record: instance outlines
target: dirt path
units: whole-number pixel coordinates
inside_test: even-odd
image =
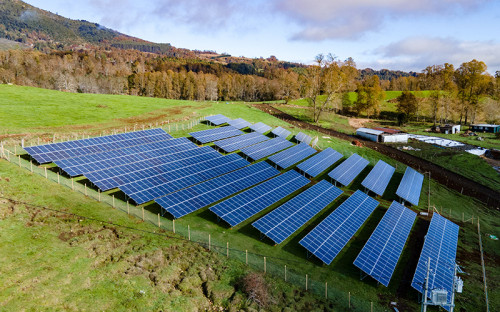
[[[362,118],[349,118],[348,121],[350,126],[355,128],[357,129],[365,126],[364,125],[364,124],[371,121],[370,119]]]
[[[453,172],[440,166],[415,156],[396,149],[387,145],[365,140],[338,132],[334,130],[319,127],[297,119],[267,104],[255,104],[254,107],[296,126],[301,128],[308,129],[329,135],[330,136],[349,141],[353,141],[354,137],[365,146],[370,148],[396,160],[421,172],[430,172],[432,179],[451,189],[455,190],[463,194],[477,199],[486,205],[493,208],[500,209],[500,193],[490,188],[480,184],[459,174]]]

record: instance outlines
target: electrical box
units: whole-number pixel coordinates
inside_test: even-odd
[[[463,281],[462,279],[458,277],[458,278],[456,282],[456,292],[458,293],[462,293],[463,289]]]
[[[441,289],[431,290],[431,299],[433,304],[440,305],[447,304],[447,297],[448,293],[447,290]]]

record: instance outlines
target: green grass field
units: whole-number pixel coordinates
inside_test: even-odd
[[[50,227],[53,217],[38,221],[25,230],[26,218],[31,212],[25,207],[16,208],[20,214],[8,213],[8,202],[0,205],[7,210],[6,217],[0,220],[0,235],[12,244],[0,244],[0,285],[8,285],[0,294],[0,307],[10,310],[19,310],[19,303],[31,298],[29,305],[73,310],[84,309],[108,310],[145,309],[190,310],[197,299],[204,308],[205,298],[198,293],[200,283],[192,281],[175,291],[156,286],[149,277],[150,270],[134,276],[123,275],[131,265],[129,259],[142,255],[143,259],[162,250],[165,254],[175,248],[179,259],[165,263],[165,268],[157,268],[164,282],[179,285],[183,279],[179,277],[178,266],[191,257],[195,257],[196,266],[204,268],[212,260],[222,268],[228,268],[224,261],[187,243],[179,246],[169,241],[133,236],[123,229],[124,241],[107,240],[107,235],[87,235],[70,247],[57,237],[63,233],[80,230],[79,226],[89,226],[93,231],[103,225],[64,221],[64,228]],[[188,226],[193,239],[207,241],[209,233],[212,244],[220,246],[224,250],[227,242],[231,248],[231,257],[244,261],[244,251],[248,250],[253,267],[262,267],[262,257],[267,256],[268,272],[279,275],[287,264],[289,280],[295,278],[295,284],[301,284],[308,273],[310,288],[321,289],[328,282],[329,294],[337,305],[329,310],[343,310],[348,291],[358,299],[360,310],[369,309],[369,303],[374,302],[377,310],[396,300],[403,311],[418,310],[417,292],[408,288],[409,280],[413,275],[405,264],[415,260],[419,253],[415,240],[410,237],[388,288],[378,285],[370,278],[359,281],[359,272],[352,263],[390,204],[405,169],[402,165],[370,149],[353,146],[348,142],[326,137],[311,131],[303,131],[310,135],[319,137],[319,147],[333,147],[347,157],[356,152],[370,161],[369,167],[348,187],[343,188],[344,194],[283,243],[275,247],[268,239],[261,240],[258,232],[251,226],[252,222],[282,203],[277,203],[232,229],[216,218],[206,207],[175,222],[176,232],[186,235]],[[70,132],[79,125],[92,134],[113,125],[124,125],[121,119],[152,114],[162,115],[157,111],[182,108],[174,117],[167,114],[159,119],[182,120],[187,117],[221,113],[231,117],[241,117],[252,122],[261,121],[270,125],[287,127],[294,133],[302,131],[243,103],[225,104],[157,100],[123,96],[86,95],[79,105],[92,105],[102,103],[122,113],[114,115],[110,112],[100,115],[98,120],[90,119],[84,110],[68,109],[65,114],[57,112],[52,118],[44,117],[39,122],[36,117],[40,112],[32,107],[40,106],[42,111],[51,111],[47,107],[54,101],[64,110],[66,98],[80,95],[13,86],[0,86],[0,91],[9,90],[0,102],[0,109],[4,110],[3,99],[10,104],[5,111],[14,106],[26,113],[19,115],[12,114],[5,125],[2,121],[4,132],[37,134],[52,131]],[[382,204],[331,265],[327,266],[314,258],[310,258],[297,242],[354,191],[359,188],[362,180],[380,158],[398,168],[384,196],[378,199]],[[483,233],[498,234],[499,213],[432,181],[430,203],[446,216],[451,212],[453,221],[461,225],[458,258],[468,275],[463,277],[467,286],[463,294],[458,295],[457,306],[469,312],[484,306],[476,227],[469,223],[461,223],[462,216],[480,218]],[[3,196],[26,201],[155,231],[155,226],[141,221],[54,183],[4,160],[0,160],[0,190]],[[230,269],[220,269],[214,278],[220,281],[216,288],[214,304],[229,307],[237,291],[233,286],[248,268],[235,262]],[[489,286],[499,283],[500,272],[495,260],[500,254],[498,243],[483,236]],[[417,211],[427,211],[429,179],[425,178],[419,206],[413,208]],[[490,286],[490,308],[499,307],[499,289]],[[191,130],[170,131],[175,137],[186,136],[188,132],[209,128],[205,125],[197,125]],[[145,211],[154,220],[160,208],[154,204],[145,204]],[[425,231],[426,220],[419,218],[412,232]],[[48,275],[47,279],[30,287],[24,286],[39,275]],[[281,295],[286,299],[297,298],[293,289],[285,289]],[[295,304],[308,305],[308,301],[294,300],[295,310],[303,310]],[[162,218],[162,222],[167,229],[172,227],[170,218]],[[45,93],[45,97],[31,97],[36,93]],[[94,307],[93,296],[101,299]],[[65,122],[56,119],[60,115],[65,115]],[[112,191],[118,198],[122,198],[122,193]],[[119,246],[117,255],[113,254],[114,246]],[[69,285],[66,290],[61,290],[59,285]],[[87,276],[86,280],[78,276],[84,272]],[[124,300],[116,301],[117,293]],[[108,105],[106,99],[112,99],[113,104]],[[147,101],[154,103],[147,109]],[[94,247],[103,254],[95,254]],[[278,284],[272,287],[289,287]],[[141,207],[131,209],[140,212]],[[49,296],[52,290],[57,296]],[[277,303],[286,304],[286,300]]]

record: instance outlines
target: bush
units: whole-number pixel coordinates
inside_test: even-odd
[[[257,303],[260,307],[264,307],[268,305],[270,300],[269,293],[269,288],[267,283],[262,273],[252,272],[243,277],[241,283],[242,287],[242,291],[248,296],[249,300],[252,300]]]

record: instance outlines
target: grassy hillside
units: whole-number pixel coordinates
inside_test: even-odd
[[[3,257],[0,267],[11,268],[0,275],[0,285],[9,285],[8,292],[23,298],[36,298],[28,304],[45,306],[49,301],[62,309],[84,309],[92,304],[89,293],[103,299],[97,309],[134,309],[134,298],[144,298],[144,309],[189,310],[195,302],[205,302],[207,297],[213,304],[246,308],[233,302],[239,291],[238,282],[249,269],[234,262],[227,263],[219,259],[211,266],[212,255],[187,243],[176,245],[169,240],[135,237],[122,230],[118,234],[124,241],[115,241],[113,231],[105,230],[103,234],[88,235],[84,230],[81,235],[67,234],[70,238],[66,243],[57,238],[61,233],[74,232],[87,225],[96,233],[101,224],[80,224],[61,218],[65,224],[51,227],[52,217],[31,226],[27,230],[29,234],[16,235],[27,222],[36,222],[37,216],[28,221],[23,216],[37,209],[20,207],[0,222],[0,232],[14,244],[0,244],[0,255],[14,253],[21,263],[40,263],[32,266],[18,264],[9,257]],[[245,249],[249,255],[249,266],[263,270],[263,256],[267,258],[267,272],[277,280],[281,279],[286,264],[289,280],[302,287],[308,273],[309,290],[323,294],[326,281],[333,306],[323,306],[323,310],[341,310],[345,308],[348,291],[356,299],[360,310],[368,310],[370,301],[375,303],[375,310],[388,309],[390,301],[397,301],[399,309],[405,311],[418,309],[416,292],[409,287],[423,234],[426,230],[427,219],[421,218],[417,221],[388,288],[378,285],[370,278],[359,281],[359,272],[352,263],[390,204],[405,169],[402,165],[370,149],[352,146],[349,142],[333,139],[311,131],[304,132],[318,137],[321,148],[332,147],[347,157],[356,152],[370,161],[369,167],[348,187],[343,188],[344,194],[278,247],[260,236],[250,224],[283,202],[274,205],[232,229],[216,218],[206,207],[175,222],[176,233],[188,238],[188,225],[192,239],[207,242],[210,233],[212,245],[220,246],[221,253],[225,253],[226,244],[230,245],[230,258],[245,261]],[[243,103],[224,104],[172,101],[122,96],[82,95],[3,85],[1,91],[8,90],[9,112],[14,108],[24,113],[19,115],[11,113],[10,118],[2,121],[3,132],[40,134],[53,132],[64,133],[75,131],[98,132],[111,125],[123,125],[137,114],[141,116],[162,116],[161,110],[178,110],[174,115],[176,120],[217,113],[221,113],[233,118],[242,117],[252,122],[262,121],[270,125],[287,127],[294,133],[302,131]],[[380,158],[398,168],[383,198],[377,198],[381,205],[333,263],[327,267],[314,257],[310,258],[297,242],[360,186],[362,180]],[[462,216],[480,218],[483,233],[497,234],[500,212],[490,210],[469,198],[451,191],[432,181],[430,202],[446,215],[451,213],[453,221],[461,225],[458,258],[468,274],[463,277],[467,286],[464,293],[458,295],[457,307],[470,311],[484,306],[476,227],[470,223],[462,223]],[[4,196],[62,209],[104,220],[109,220],[156,231],[155,227],[65,188],[5,161],[0,160],[0,191]],[[183,286],[184,277],[180,271],[187,272],[181,265],[189,257],[201,271],[208,271],[206,266],[223,268],[210,278],[216,285],[215,300],[205,293],[202,276],[189,278]],[[279,293],[274,295],[278,307],[288,305],[293,310],[311,310],[310,301],[296,301],[304,295],[281,284],[274,284]],[[496,265],[500,250],[498,243],[483,236],[489,286],[499,282],[500,271]],[[43,285],[66,285],[72,280],[79,282],[67,289],[71,296],[66,296],[60,289],[53,298],[38,294]],[[152,203],[131,208],[138,217],[145,207],[146,218],[155,222],[160,208]],[[22,280],[26,286],[38,273],[52,272],[49,279],[32,287],[19,286],[15,281]],[[426,177],[419,206],[413,208],[417,211],[427,211],[428,195],[426,191],[429,183]],[[83,107],[92,107],[98,104],[111,108],[104,114],[94,114],[91,118]],[[159,269],[143,259],[158,257],[161,250],[166,266]],[[170,131],[174,137],[186,136],[188,132],[209,128],[205,125],[196,125],[193,129]],[[490,308],[498,307],[498,289],[491,287]],[[71,272],[78,270],[78,263],[90,273],[85,281]],[[123,209],[122,192],[111,191],[104,195],[110,203],[109,194],[114,194]],[[162,217],[162,227],[172,231],[172,220]],[[151,271],[159,272],[161,283],[155,283],[150,276]],[[0,302],[7,302],[6,309],[17,309],[16,301],[6,301],[2,298]],[[30,238],[36,239],[36,249],[24,242]],[[83,192],[84,177],[77,181],[78,188]],[[57,112],[55,117],[45,117],[42,112]],[[128,299],[116,302],[116,292]],[[142,259],[138,266],[131,263],[130,259]],[[171,114],[166,114],[157,120],[171,118]],[[74,247],[66,248],[68,242],[74,242]],[[298,302],[295,308],[286,302]],[[110,246],[120,246],[115,252]],[[55,173],[49,172],[54,181]],[[45,251],[53,251],[54,257]],[[45,96],[33,97],[34,93]],[[4,107],[2,98],[0,108]]]

